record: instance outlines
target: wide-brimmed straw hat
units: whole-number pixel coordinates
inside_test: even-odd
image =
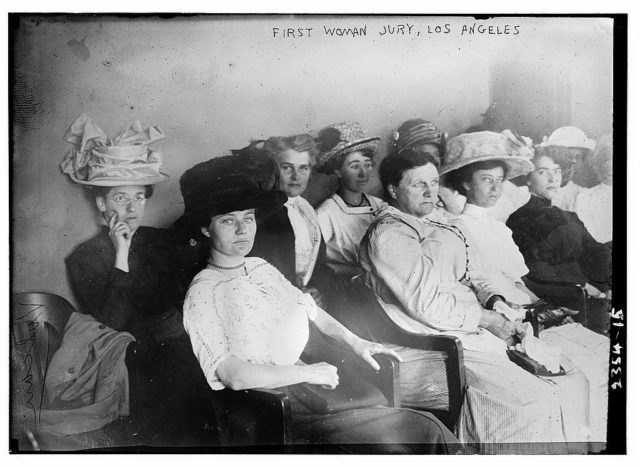
[[[168,180],[169,176],[161,171],[163,141],[165,137],[161,130],[155,126],[144,129],[139,121],[134,122],[126,131],[112,139],[107,139],[106,135],[85,113],[76,119],[63,139],[74,145],[74,149],[68,153],[61,164],[61,168],[75,183],[87,186],[95,186],[110,187],[126,185],[151,185]]]
[[[210,218],[217,215],[255,208],[257,217],[265,217],[281,208],[287,200],[286,194],[275,189],[276,173],[276,162],[265,156],[252,152],[218,157],[198,164],[186,171],[180,178],[180,185],[185,207],[184,214],[170,227],[170,235],[173,240],[178,242],[199,236],[199,228],[208,224]]]
[[[556,129],[549,137],[544,137],[543,142],[537,145],[541,147],[556,146],[571,148],[581,148],[593,151],[596,146],[596,141],[589,138],[586,133],[577,127],[566,126]]]
[[[527,174],[533,170],[532,160],[534,153],[528,141],[511,131],[507,130],[502,133],[486,131],[462,134],[453,138],[448,141],[443,164],[439,171],[441,175],[451,172],[473,163],[492,160],[499,160],[504,162],[508,168],[507,179]]]
[[[333,170],[332,162],[340,156],[358,151],[366,151],[373,152],[377,151],[381,139],[378,137],[368,137],[365,132],[357,122],[345,121],[330,125],[321,129],[315,139],[317,147],[320,153],[317,158],[317,163],[316,168],[317,172],[332,174]]]

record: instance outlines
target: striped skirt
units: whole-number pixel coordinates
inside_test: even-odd
[[[464,361],[467,383],[466,396],[456,434],[469,449],[481,453],[551,454],[558,453],[583,453],[587,451],[590,437],[589,382],[584,373],[569,359],[563,358],[562,365],[568,374],[551,378],[536,377],[511,362],[505,353],[465,350]],[[442,360],[438,353],[395,347],[403,358],[400,368],[401,393],[403,404],[433,408],[447,408],[446,375]]]

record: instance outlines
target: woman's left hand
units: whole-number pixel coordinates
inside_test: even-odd
[[[376,354],[385,354],[394,358],[401,362],[402,360],[397,352],[381,344],[359,339],[352,347],[354,353],[368,363],[374,370],[378,371],[380,367],[376,361],[372,356]]]

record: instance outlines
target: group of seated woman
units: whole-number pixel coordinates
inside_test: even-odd
[[[171,229],[171,240],[152,228],[139,227],[153,183],[162,182],[159,129],[135,127],[109,145],[89,118],[82,116],[72,127],[67,139],[77,147],[62,164],[74,182],[99,189],[93,197],[106,226],[98,236],[79,247],[67,260],[70,281],[83,309],[113,328],[125,329],[162,351],[165,362],[190,362],[179,370],[192,392],[202,391],[202,375],[211,389],[287,388],[300,382],[334,388],[339,384],[336,368],[328,363],[306,364],[299,360],[309,338],[309,323],[376,368],[373,354],[387,354],[401,361],[402,400],[415,407],[434,398],[427,390],[440,384],[429,371],[431,356],[387,342],[383,329],[372,343],[359,337],[336,320],[360,305],[351,299],[354,284],[366,285],[376,307],[401,328],[417,333],[454,335],[462,342],[468,387],[455,436],[430,414],[416,410],[374,407],[318,417],[292,395],[294,441],[336,444],[423,444],[439,454],[458,451],[458,441],[472,451],[484,453],[538,453],[595,450],[606,440],[608,338],[576,323],[573,318],[593,313],[594,308],[575,312],[576,302],[563,301],[563,290],[603,304],[611,298],[610,247],[593,239],[577,215],[549,205],[560,184],[559,165],[512,132],[463,134],[449,140],[433,123],[418,118],[400,126],[391,152],[379,165],[384,201],[366,193],[381,138],[368,136],[356,122],[339,122],[312,134],[270,138],[225,156],[200,163],[185,172],[180,181],[186,211]],[[542,379],[508,360],[507,348],[515,347],[531,356],[556,354],[558,368]],[[337,177],[339,189],[316,209],[302,197],[314,170]],[[536,339],[525,320],[525,307],[542,299],[558,314],[557,326],[544,329]],[[171,243],[180,238],[205,254],[200,272],[179,268],[182,250]],[[176,397],[169,385],[161,385],[155,399]],[[598,332],[605,333],[603,320],[582,320]],[[185,326],[159,332],[179,317]],[[526,186],[517,186],[506,179],[526,177]],[[156,366],[155,374],[167,376],[166,369]],[[194,355],[202,372],[193,371]],[[174,311],[184,301],[181,314]]]

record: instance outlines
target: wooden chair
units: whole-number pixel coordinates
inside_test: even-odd
[[[400,327],[391,320],[380,306],[373,292],[363,284],[363,280],[359,278],[352,282],[349,303],[339,308],[340,312],[334,317],[353,332],[361,337],[375,342],[386,343],[427,351],[435,351],[443,354],[447,382],[448,404],[446,409],[409,405],[402,405],[431,412],[447,426],[453,432],[457,424],[465,397],[466,385],[466,377],[464,365],[464,356],[461,342],[457,337],[445,335],[428,335],[410,332]]]
[[[61,345],[66,324],[75,309],[67,300],[54,294],[39,292],[25,292],[12,294],[11,315],[11,336],[12,386],[12,406],[23,405],[27,411],[15,412],[21,420],[12,420],[12,433],[35,448],[38,443],[31,439],[38,434],[38,410],[43,406],[44,386],[49,365],[53,356]],[[131,417],[129,423],[134,427],[134,416],[137,405],[137,391],[138,387],[136,379],[135,360],[136,351],[135,342],[131,342],[127,350],[127,364],[129,372]],[[28,432],[31,435],[25,438]]]
[[[287,453],[293,451],[291,425],[291,402],[288,389],[262,389],[235,391],[228,389],[217,391],[210,391],[210,400],[217,424],[220,446],[225,447],[227,451],[246,453]],[[367,381],[376,386],[383,397],[379,402],[390,407],[400,407],[398,380],[398,362],[393,358],[383,355],[374,356],[381,369],[376,372],[357,358],[344,353],[338,346],[325,346],[324,337],[312,329],[310,342],[316,345],[307,347],[302,359],[308,363],[323,361],[332,363],[340,367],[346,366],[350,379],[355,382]],[[322,349],[321,355],[311,359],[311,354],[317,349]]]

